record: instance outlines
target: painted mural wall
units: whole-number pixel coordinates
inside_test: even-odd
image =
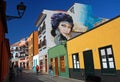
[[[49,42],[47,43],[49,48],[62,43],[63,42],[64,42],[82,33],[87,31],[88,30],[89,30],[94,27],[94,24],[104,19],[102,18],[94,18],[92,14],[92,10],[91,6],[82,4],[75,3],[67,12],[63,11],[61,11],[43,10],[42,14],[46,15],[45,16],[44,21],[42,21],[41,28],[45,23],[46,31],[47,29],[46,35],[49,35],[47,36],[46,37]]]
[[[36,23],[36,25],[38,28],[38,38],[39,54],[39,60],[44,62],[42,63],[45,64],[45,58],[44,60],[45,56],[44,58],[45,55],[49,55],[48,52],[49,49],[53,47],[64,43],[70,39],[75,37],[87,31],[88,30],[89,30],[94,27],[94,24],[98,22],[96,21],[101,21],[97,19],[100,19],[98,18],[94,18],[92,14],[92,10],[91,6],[77,3],[75,3],[68,11],[52,10],[43,10],[40,15]]]

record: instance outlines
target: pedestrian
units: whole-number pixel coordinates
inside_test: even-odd
[[[37,64],[36,69],[36,74],[38,75],[39,70],[39,66]]]
[[[53,68],[51,63],[49,66],[49,74],[52,78],[53,76]]]
[[[19,67],[17,65],[17,77],[19,74]]]
[[[19,70],[20,75],[22,75],[23,68],[22,65],[20,65]]]
[[[15,75],[16,77],[18,74],[18,67],[17,63],[14,67]]]
[[[11,68],[10,66],[10,73],[9,71],[10,75],[9,76],[10,82],[15,82],[15,74],[14,67],[13,64]]]

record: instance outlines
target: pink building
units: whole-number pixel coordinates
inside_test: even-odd
[[[11,62],[15,64],[13,65],[17,65],[20,66],[20,63],[22,65],[24,69],[28,69],[29,67],[28,61],[29,63],[28,56],[28,43],[26,39],[24,39],[26,38],[22,39],[19,41],[10,46],[11,56]]]

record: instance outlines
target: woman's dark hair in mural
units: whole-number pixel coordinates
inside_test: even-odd
[[[63,34],[59,32],[59,34],[58,32],[59,30],[58,29],[59,26],[61,22],[65,22],[69,23],[71,27],[69,28],[71,29],[70,32],[72,31],[74,24],[73,25],[73,20],[71,16],[65,13],[56,13],[52,15],[51,20],[52,30],[51,31],[51,35],[56,38],[56,36],[59,38],[56,39],[61,40],[67,40],[67,38],[66,37],[62,35]],[[57,33],[56,30],[58,30]],[[58,37],[57,35],[58,35],[60,36]]]

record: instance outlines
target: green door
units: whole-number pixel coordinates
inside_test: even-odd
[[[85,71],[85,77],[92,75],[94,75],[94,66],[93,59],[92,50],[87,50],[89,51],[84,51],[83,53],[84,57],[84,61]]]

